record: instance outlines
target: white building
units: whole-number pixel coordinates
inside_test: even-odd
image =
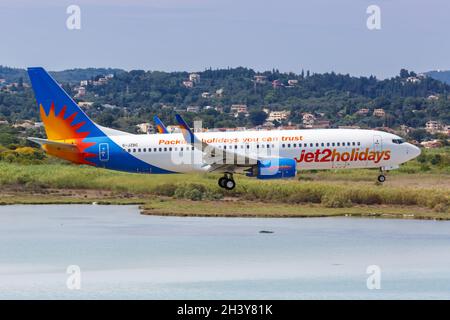
[[[200,107],[198,106],[188,106],[186,110],[188,112],[198,113],[200,111]]]
[[[379,117],[383,117],[385,116],[385,112],[384,109],[380,108],[376,108],[378,109],[374,109],[373,114],[373,116]]]
[[[189,76],[189,80],[196,84],[200,82],[200,75],[195,73],[191,73]]]
[[[263,75],[255,75],[254,78],[255,83],[262,84],[266,83],[266,81],[267,77]]]
[[[86,95],[86,88],[84,87],[78,87],[76,88],[77,92],[75,95],[75,97],[82,97]]]
[[[135,126],[137,127],[139,132],[146,134],[153,132],[153,124],[149,123],[142,123]]]
[[[304,113],[302,117],[302,122],[305,127],[310,128],[314,125],[316,119],[314,115],[310,113]]]
[[[289,117],[290,113],[290,111],[271,111],[268,116],[267,121],[271,122],[274,121],[281,122],[285,120]]]
[[[248,112],[247,105],[243,104],[235,104],[231,106],[230,111],[236,115],[240,113],[248,114]]]
[[[430,133],[433,134],[439,133],[448,134],[449,130],[449,127],[446,125],[438,121],[430,120],[425,124],[425,130]]]
[[[183,81],[183,86],[185,86],[187,88],[192,88],[194,87],[194,83],[191,81]]]

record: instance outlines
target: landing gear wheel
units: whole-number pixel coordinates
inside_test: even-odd
[[[234,189],[236,185],[235,181],[232,179],[226,179],[225,185],[225,189],[230,190]]]
[[[386,178],[385,175],[381,174],[380,174],[377,179],[379,180],[377,181],[381,183],[385,182]]]
[[[231,173],[225,173],[223,177],[221,177],[218,181],[219,186],[222,188],[229,190],[231,190],[235,188],[236,184]]]
[[[225,188],[225,186],[227,179],[226,177],[221,177],[218,181],[218,183],[221,188]]]

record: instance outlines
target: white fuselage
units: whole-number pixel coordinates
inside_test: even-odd
[[[277,157],[295,159],[297,166],[297,170],[316,169],[371,168],[396,169],[400,164],[417,157],[420,153],[420,149],[408,143],[403,142],[401,138],[393,134],[380,131],[355,129],[308,129],[304,130],[239,131],[225,132],[204,132],[196,134],[199,139],[210,145],[223,150],[260,159]],[[168,171],[177,172],[207,171],[208,167],[202,161],[202,152],[186,143],[181,132],[171,134],[127,135],[110,135],[109,137],[126,152],[147,163]]]

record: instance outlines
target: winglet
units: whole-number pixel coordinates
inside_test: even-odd
[[[188,144],[193,144],[196,140],[196,138],[194,134],[185,121],[179,114],[176,114],[176,119],[178,123],[184,137],[184,138]]]
[[[163,134],[167,134],[169,133],[166,127],[163,123],[156,114],[153,118],[154,122],[155,122],[158,133]]]

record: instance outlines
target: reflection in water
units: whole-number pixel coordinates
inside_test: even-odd
[[[46,206],[0,206],[0,298],[100,298],[193,299],[246,298],[255,299],[342,298],[450,298],[450,222],[348,218],[274,219],[234,218],[186,218],[141,216],[135,206],[50,205]],[[66,269],[70,264],[81,267],[81,290],[68,290],[66,284],[67,278]],[[366,270],[370,264],[381,267],[381,290],[368,290],[366,284],[367,277]]]

